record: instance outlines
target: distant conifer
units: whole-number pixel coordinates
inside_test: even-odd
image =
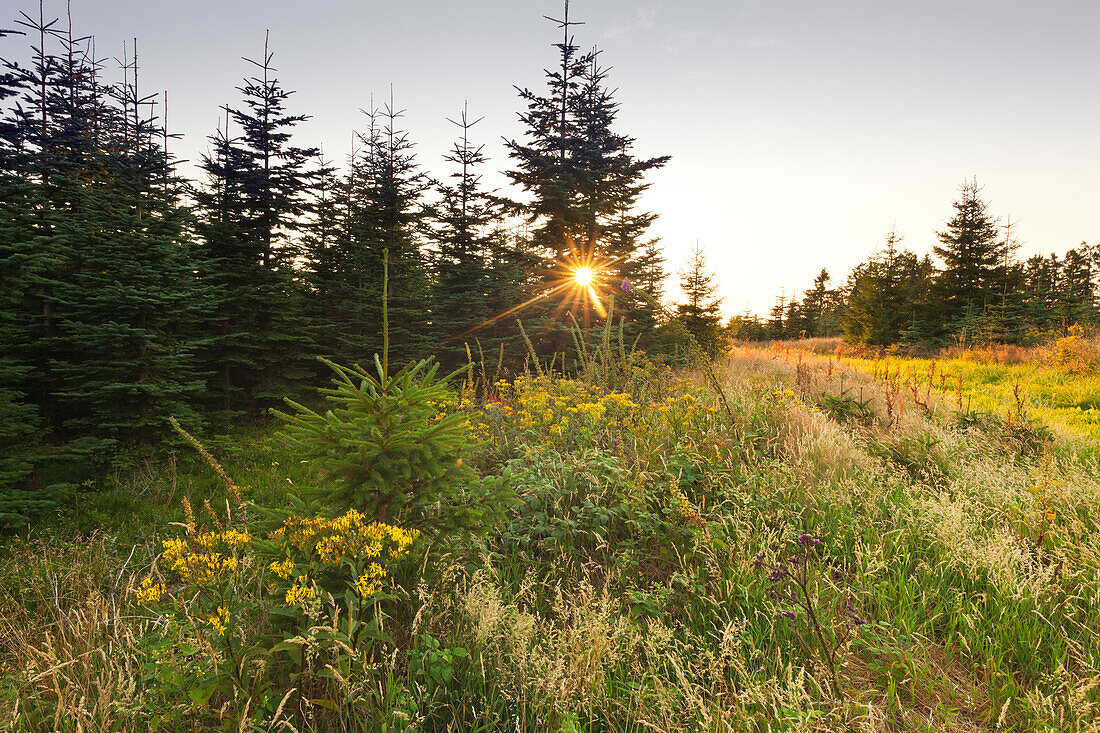
[[[721,332],[721,298],[716,297],[717,287],[714,274],[709,270],[703,249],[697,245],[692,249],[690,257],[680,273],[680,283],[684,296],[684,301],[676,306],[677,318],[687,332],[691,334],[705,354],[713,356],[719,351]]]
[[[936,320],[946,328],[968,313],[982,313],[1000,297],[999,285],[1003,282],[1002,269],[1006,256],[1006,242],[1000,235],[996,219],[989,214],[987,205],[981,198],[981,188],[975,179],[960,186],[960,197],[954,202],[955,214],[948,222],[945,230],[937,234],[941,244],[932,249],[943,262],[943,269],[935,283]]]
[[[331,342],[324,347],[340,363],[369,363],[382,346],[381,321],[381,299],[383,251],[389,250],[389,311],[392,361],[403,364],[426,355],[431,338],[429,331],[429,274],[421,248],[425,216],[423,196],[432,182],[418,167],[408,135],[397,126],[404,112],[395,107],[392,100],[381,110],[368,111],[368,128],[357,136],[362,147],[352,156],[344,187],[344,211],[339,234],[329,251],[330,280],[326,295],[331,316]]]

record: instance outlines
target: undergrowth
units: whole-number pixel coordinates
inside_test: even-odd
[[[604,340],[573,375],[532,372],[493,382],[462,372],[417,425],[447,424],[438,452],[419,453],[435,479],[389,486],[402,472],[339,470],[356,456],[300,444],[328,434],[324,408],[310,412],[293,453],[268,428],[202,441],[224,477],[194,453],[176,453],[100,479],[85,506],[51,528],[6,539],[0,574],[0,724],[16,730],[121,730],[912,731],[1095,731],[1100,712],[1100,473],[1080,439],[1049,429],[1024,398],[999,408],[970,402],[934,379],[915,391],[898,378],[827,358],[744,349],[706,372],[655,367]],[[387,455],[385,426],[364,412],[337,425],[341,445],[356,445],[356,430],[371,431],[372,462],[410,449],[406,439]],[[475,520],[430,525],[452,506]],[[348,371],[350,393],[370,386],[365,374]],[[468,512],[472,499],[491,495],[491,511]]]

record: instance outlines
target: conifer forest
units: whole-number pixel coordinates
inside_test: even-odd
[[[220,93],[201,142],[173,130],[173,92],[146,71],[142,41],[98,38],[79,26],[107,5],[41,0],[0,17],[0,729],[16,731],[819,731],[1100,732],[1100,243],[1028,244],[979,171],[960,170],[939,198],[934,231],[887,229],[854,256],[814,246],[806,282],[790,290],[796,271],[750,273],[778,293],[773,305],[740,307],[727,283],[748,266],[751,242],[709,242],[661,228],[655,187],[674,170],[673,140],[635,138],[628,127],[629,74],[599,45],[651,29],[673,9],[644,5],[623,26],[600,28],[593,2],[524,5],[544,62],[501,90],[519,126],[504,127],[470,100],[444,118],[453,140],[445,150],[428,150],[414,135],[400,87],[374,74],[346,155],[333,157],[310,132],[315,113],[286,82],[285,45],[256,15],[237,67],[198,83]],[[744,48],[798,53],[770,36],[753,37]],[[737,207],[719,213],[735,231]]]

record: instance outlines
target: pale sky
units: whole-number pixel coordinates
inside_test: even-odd
[[[919,0],[758,0],[635,2],[627,0],[572,0],[577,45],[601,48],[622,108],[618,129],[635,137],[638,155],[672,155],[667,167],[653,174],[645,206],[661,215],[652,231],[661,238],[674,272],[698,239],[718,276],[726,312],[767,312],[780,288],[802,292],[823,265],[839,280],[880,243],[894,225],[908,247],[923,253],[931,247],[962,181],[976,175],[995,215],[1011,215],[1023,254],[1057,251],[1100,238],[1100,101],[1095,84],[1100,65],[1100,3],[1086,0]],[[267,28],[283,86],[296,90],[288,109],[314,117],[300,128],[299,145],[323,145],[328,156],[343,161],[370,98],[388,96],[391,82],[421,164],[438,178],[450,172],[442,159],[455,133],[444,117],[454,117],[468,99],[471,114],[486,118],[474,131],[492,159],[486,172],[509,166],[500,139],[521,134],[515,85],[542,88],[542,68],[554,65],[559,31],[541,15],[561,16],[561,2],[546,0],[317,0],[306,2],[283,0],[72,0],[75,30],[96,36],[98,49],[121,55],[122,40],[138,37],[144,92],[169,90],[169,128],[184,137],[172,147],[177,155],[195,160],[219,120],[219,105],[240,103],[235,88],[249,69],[240,56],[260,57]],[[0,55],[12,56],[19,39],[0,41]],[[64,14],[64,2],[47,0],[47,14]],[[38,7],[16,0],[6,15]],[[503,178],[491,173],[486,181],[503,186]]]

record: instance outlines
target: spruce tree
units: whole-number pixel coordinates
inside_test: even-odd
[[[822,269],[814,279],[812,288],[805,291],[802,304],[807,335],[813,337],[825,337],[834,335],[839,332],[839,323],[837,319],[837,295],[835,291],[830,289],[828,285],[832,278],[826,267]]]
[[[619,107],[606,85],[608,71],[598,63],[598,52],[580,53],[572,35],[568,1],[563,20],[555,21],[563,31],[563,41],[554,45],[559,54],[559,67],[546,70],[547,92],[543,94],[516,87],[527,109],[519,115],[527,133],[525,141],[505,141],[516,167],[505,174],[529,196],[529,203],[514,206],[533,227],[532,244],[543,260],[540,274],[543,292],[554,296],[543,304],[548,352],[563,346],[562,326],[571,322],[561,318],[566,307],[584,323],[602,310],[569,286],[570,270],[583,265],[597,268],[603,278],[601,296],[618,286],[623,279],[651,277],[660,263],[646,250],[643,237],[654,216],[634,210],[639,196],[645,189],[644,174],[665,164],[669,158],[636,159],[632,151],[634,140],[613,130]],[[654,314],[643,315],[640,301],[620,310],[647,327],[655,321]]]
[[[24,166],[26,159],[21,154],[21,121],[9,112],[0,121],[0,279],[5,285],[0,291],[0,528],[20,526],[36,515],[56,509],[68,497],[70,485],[47,482],[40,471],[57,452],[46,449],[38,408],[20,388],[27,384],[33,365],[27,362],[23,339],[35,337],[27,328],[27,300],[32,297],[38,280],[48,269],[48,261],[33,246],[35,188]],[[10,65],[0,76],[0,104],[7,105],[25,91],[26,75]],[[0,37],[22,35],[11,31],[0,31]]]
[[[65,408],[67,434],[100,437],[113,445],[151,442],[171,434],[168,418],[172,416],[190,424],[196,421],[191,405],[206,385],[194,361],[197,342],[190,325],[201,318],[206,294],[192,273],[195,265],[184,237],[188,214],[178,201],[178,186],[165,186],[159,151],[145,143],[139,129],[134,136],[138,149],[121,152],[105,152],[96,158],[98,166],[111,174],[110,184],[89,188],[78,220],[64,222],[64,234],[81,253],[79,271],[58,293],[64,312],[58,316],[56,348],[68,358],[55,369],[59,379],[57,397]]]
[[[333,163],[324,158],[320,152],[316,160],[316,177],[311,206],[312,214],[304,227],[302,241],[304,274],[309,286],[308,309],[318,353],[331,357],[331,347],[336,337],[334,321],[328,308],[336,301],[332,292],[337,283],[336,279],[338,244],[342,235],[347,207],[346,187]]]
[[[1068,250],[1063,258],[1059,282],[1059,295],[1057,313],[1059,325],[1063,333],[1068,332],[1069,327],[1076,324],[1086,324],[1091,322],[1095,309],[1095,283],[1096,273],[1085,243],[1083,241],[1080,247]]]
[[[57,22],[23,16],[23,24],[34,34],[33,63],[28,67],[7,66],[21,100],[4,114],[0,222],[0,270],[19,284],[3,305],[0,320],[0,385],[6,414],[28,419],[22,426],[9,424],[1,440],[39,438],[48,442],[55,475],[74,457],[107,460],[117,446],[156,440],[165,433],[165,418],[174,412],[184,419],[194,415],[187,408],[199,387],[192,358],[194,344],[184,324],[194,320],[199,296],[194,287],[194,265],[184,244],[186,213],[178,202],[178,190],[156,138],[160,134],[148,111],[150,99],[139,94],[137,52],[124,61],[122,85],[103,84],[91,41],[59,28]],[[29,460],[21,460],[19,472],[32,465],[33,501],[49,500],[50,488],[61,485]],[[24,407],[34,404],[37,416]]]
[[[576,101],[576,116],[578,123],[578,146],[573,159],[580,185],[579,205],[583,213],[580,233],[589,243],[581,255],[598,263],[605,262],[603,268],[613,289],[622,282],[651,281],[663,279],[663,260],[658,257],[657,240],[646,240],[646,235],[657,214],[637,210],[639,198],[650,185],[642,179],[649,172],[664,166],[670,158],[666,156],[639,160],[632,153],[635,140],[614,130],[619,107],[607,85],[609,70],[599,64],[599,52],[594,50],[588,57]],[[646,335],[656,326],[657,316],[653,306],[660,295],[647,291],[653,300],[620,298],[621,305],[616,310],[628,318],[627,332],[634,337]]]
[[[344,187],[345,209],[340,233],[331,249],[331,280],[328,293],[332,340],[325,348],[339,363],[369,363],[382,347],[381,331],[383,255],[389,251],[389,316],[393,363],[405,363],[427,355],[429,343],[429,289],[428,272],[421,248],[425,214],[422,198],[432,181],[418,168],[408,135],[396,126],[404,112],[395,108],[391,99],[382,111],[369,111],[367,131],[357,134],[362,148],[352,155]]]
[[[785,319],[787,311],[787,294],[785,288],[781,288],[780,292],[777,296],[773,306],[769,312],[769,316],[765,324],[768,339],[783,339],[788,336],[786,326]]]
[[[110,109],[93,100],[85,109],[72,110],[71,119],[84,112],[82,132],[93,142],[82,151],[80,174],[68,212],[56,219],[56,230],[74,251],[74,269],[56,291],[55,335],[46,342],[54,352],[55,394],[64,418],[63,433],[72,439],[95,440],[95,450],[157,440],[171,433],[167,418],[174,415],[186,422],[195,422],[190,403],[204,387],[195,364],[195,337],[190,325],[198,319],[205,294],[193,274],[195,264],[185,238],[189,215],[180,202],[180,188],[160,143],[161,130],[149,111],[152,99],[139,93],[138,60],[135,45],[133,59],[126,62],[124,84],[109,89],[118,104]],[[96,85],[95,68],[89,68],[89,80]]]
[[[227,411],[260,411],[300,388],[303,380],[312,375],[313,340],[308,316],[307,289],[296,268],[317,172],[308,164],[320,151],[292,144],[294,128],[309,116],[288,114],[285,104],[293,92],[283,88],[276,75],[267,41],[261,61],[244,59],[258,70],[239,87],[245,105],[241,108],[226,107],[226,123],[211,139],[212,152],[203,157],[202,167],[207,177],[206,185],[194,193],[200,212],[199,232],[204,242],[205,279],[220,292],[211,329],[218,337],[205,355],[210,369],[217,375],[209,385],[213,404]],[[242,131],[238,137],[230,133],[233,123]]]
[[[995,303],[1000,293],[998,286],[1003,282],[1008,243],[1000,237],[996,220],[988,211],[987,205],[981,198],[981,188],[975,179],[960,185],[960,198],[954,202],[955,214],[947,223],[947,228],[937,234],[940,244],[932,250],[943,261],[943,269],[936,281],[936,317],[941,327],[951,332],[958,329],[958,322],[966,315],[983,315],[987,308]]]
[[[847,303],[841,317],[847,342],[872,346],[887,346],[901,341],[906,333],[917,333],[911,329],[915,322],[923,324],[931,273],[931,264],[927,259],[921,260],[911,251],[896,248],[903,239],[892,230],[886,237],[885,248],[854,269],[849,278]]]
[[[495,371],[497,366],[519,370],[528,356],[525,344],[517,336],[516,320],[528,312],[524,305],[537,296],[543,283],[539,276],[541,259],[534,249],[525,233],[506,228],[499,222],[488,240],[486,282],[487,302],[491,305],[492,315],[488,321],[467,337],[477,349],[476,357],[493,362],[486,367]]]
[[[1061,263],[1057,255],[1052,253],[1049,257],[1038,255],[1030,257],[1024,264],[1022,291],[1020,308],[1021,324],[1021,342],[1031,346],[1037,343],[1055,327],[1059,303],[1059,290],[1061,279]]]
[[[85,101],[85,94],[76,95],[71,91],[85,86],[77,76],[63,74],[66,65],[53,48],[60,38],[69,36],[59,30],[59,19],[46,20],[40,4],[38,19],[23,13],[16,23],[31,42],[31,62],[27,67],[5,60],[6,75],[5,96],[13,99],[4,116],[6,187],[0,260],[5,282],[13,283],[12,306],[5,310],[2,356],[16,367],[9,374],[21,376],[9,386],[37,406],[45,428],[54,429],[63,421],[55,397],[57,381],[53,368],[56,356],[49,343],[56,334],[57,293],[71,275],[76,254],[68,241],[58,232],[57,221],[66,212],[71,212],[79,167],[74,165],[85,142],[77,120],[87,115],[73,116],[74,100]]]
[[[438,186],[439,202],[436,206],[433,239],[436,251],[432,264],[433,276],[432,310],[433,330],[437,335],[436,355],[446,368],[453,368],[466,360],[466,337],[471,336],[493,316],[499,304],[492,299],[489,290],[490,261],[494,242],[501,235],[495,228],[502,215],[498,203],[481,188],[478,167],[486,161],[482,146],[475,146],[470,139],[470,130],[480,119],[471,121],[465,106],[459,119],[450,121],[461,129],[461,135],[444,159],[458,168],[451,176],[453,183]],[[480,342],[495,352],[495,339],[483,338]]]
[[[685,267],[681,272],[680,284],[684,294],[684,302],[677,305],[676,310],[677,320],[694,339],[702,351],[709,356],[715,356],[719,350],[721,331],[721,299],[715,296],[717,288],[714,274],[709,271],[703,249],[696,244]]]

